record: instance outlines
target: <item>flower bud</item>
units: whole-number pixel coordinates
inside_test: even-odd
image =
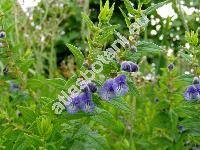
[[[174,69],[174,64],[172,63],[168,65],[168,70],[171,71]]]
[[[5,38],[6,36],[6,35],[5,31],[0,31],[0,38]]]
[[[199,83],[199,78],[198,77],[194,77],[193,82],[193,84],[199,84],[200,82]]]

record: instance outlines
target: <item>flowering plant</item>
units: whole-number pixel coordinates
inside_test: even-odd
[[[198,3],[194,2],[170,0],[154,2],[150,0],[140,0],[136,1],[126,0],[116,2],[97,0],[49,1],[41,0],[35,8],[27,8],[19,6],[22,2],[11,0],[0,0],[0,7],[0,131],[0,149],[79,149],[84,150],[93,149],[97,150],[122,149],[159,149],[200,149],[200,135],[199,129],[200,123],[199,111],[200,101],[200,51],[198,29]],[[162,10],[169,7],[173,12],[158,13]],[[190,7],[193,11],[192,15],[188,15],[185,11]]]

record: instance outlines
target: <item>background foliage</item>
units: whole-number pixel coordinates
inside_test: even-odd
[[[6,31],[6,38],[1,40],[6,46],[0,49],[0,149],[88,149],[153,149],[200,149],[200,108],[199,101],[188,102],[184,100],[183,94],[187,86],[191,84],[194,76],[200,76],[200,49],[198,41],[199,10],[191,15],[185,14],[180,8],[180,2],[175,0],[169,1],[177,14],[177,20],[172,17],[163,18],[157,14],[153,5],[164,1],[157,0],[147,1],[149,0],[132,1],[135,7],[129,7],[129,0],[119,1],[110,0],[110,6],[100,9],[100,0],[48,0],[42,0],[32,13],[25,14],[17,2],[13,0],[0,0],[0,29]],[[127,25],[127,18],[132,24],[135,20],[128,14],[133,12],[137,15],[142,10],[146,10],[147,16],[150,20],[149,25],[143,29],[136,40],[145,42],[137,46],[138,52],[134,54],[127,50],[123,58],[140,64],[140,73],[127,74],[130,92],[125,97],[121,97],[110,102],[103,101],[96,94],[92,96],[96,106],[95,111],[89,115],[81,112],[72,115],[66,112],[55,116],[52,106],[60,92],[68,88],[82,67],[83,56],[93,63],[97,54],[109,47],[116,38],[114,34],[116,30],[128,38],[130,34]],[[107,79],[115,76],[120,70],[118,65],[114,62],[110,65],[105,65],[103,73]],[[198,9],[200,2],[184,0],[184,5]],[[77,60],[78,51],[73,52],[67,42],[79,48],[81,55]],[[166,68],[169,63],[175,64],[175,68],[172,72]],[[100,85],[106,80],[98,77],[97,81]],[[119,7],[127,16],[126,21]],[[172,49],[173,53],[169,55]]]

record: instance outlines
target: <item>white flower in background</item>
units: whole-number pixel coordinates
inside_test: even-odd
[[[174,20],[178,18],[178,15],[177,15],[172,7],[172,3],[167,3],[169,4],[164,5],[156,10],[159,15],[163,18],[173,17],[172,18],[172,20]],[[187,15],[191,15],[195,12],[198,12],[199,10],[200,9],[195,9],[195,7],[190,7],[190,8],[184,5],[184,1],[181,1],[181,8]],[[193,4],[193,3],[190,2],[190,4],[194,5]]]
[[[156,23],[159,23],[160,21],[160,19],[158,18],[156,18]]]
[[[185,71],[185,74],[188,75],[191,73],[189,71]]]
[[[196,9],[193,7],[188,8],[187,6],[182,5],[181,7],[186,14],[188,15],[192,15],[195,11]]]
[[[41,35],[40,41],[43,42],[45,41],[45,36],[43,35]]]
[[[180,27],[175,28],[177,29],[178,32],[180,29]]]
[[[157,31],[155,30],[151,30],[151,34],[150,32],[151,35],[156,35],[157,33]]]
[[[185,46],[188,50],[190,47],[189,43],[186,43]]]
[[[38,26],[38,25],[34,28],[37,30],[41,30],[41,26]]]
[[[156,21],[153,19],[151,19],[151,24],[152,26],[156,25]]]
[[[34,28],[35,24],[34,22],[33,22],[31,22],[31,26],[33,26]]]
[[[159,40],[163,40],[164,36],[163,33],[159,38]]]
[[[31,9],[32,8],[33,8],[38,5],[38,3],[42,0],[18,0],[18,4],[19,3],[21,7],[24,12],[29,12],[27,11]]]
[[[161,27],[160,23],[159,25],[156,25],[156,30],[159,31]]]
[[[169,48],[167,52],[167,55],[168,57],[172,55],[173,53],[173,49]]]
[[[176,35],[176,39],[179,40],[180,38],[180,36],[178,35]]]
[[[164,5],[156,10],[159,15],[163,18],[173,17],[176,13],[175,12],[173,8],[172,7],[172,3],[170,3],[165,5]]]

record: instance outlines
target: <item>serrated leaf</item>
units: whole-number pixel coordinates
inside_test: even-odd
[[[139,14],[137,10],[135,9],[134,8],[129,0],[124,0],[124,5],[125,3],[126,8],[130,14],[135,15]]]
[[[163,49],[157,45],[151,42],[141,41],[143,42],[139,42],[137,45],[138,53],[159,53],[163,51]]]
[[[122,14],[125,19],[125,20],[127,27],[129,27],[131,23],[129,18],[128,17],[120,7],[119,8]]]
[[[84,56],[80,50],[76,47],[70,44],[67,44],[67,46],[69,49],[73,54],[75,58],[77,65],[78,68],[81,68],[83,64],[84,60]]]
[[[64,87],[66,88],[64,89],[67,89],[71,86],[76,83],[78,77],[77,74],[74,74],[73,76],[68,79]]]
[[[129,92],[133,95],[138,95],[139,93],[139,92],[134,82],[130,80],[128,80],[127,83],[129,88]]]
[[[161,2],[153,5],[147,8],[144,12],[144,14],[148,15],[153,11],[166,4],[170,1],[168,0],[167,1]]]
[[[190,55],[183,53],[185,52],[180,51],[179,53],[182,58],[186,61],[191,64],[192,62],[192,57],[191,59]]]
[[[29,108],[28,107],[18,106],[18,108],[22,113],[22,118],[23,118],[25,122],[30,123],[34,122],[37,116],[35,112]]]
[[[88,16],[84,13],[82,13],[83,22],[84,21],[85,21],[88,27],[91,31],[95,32],[96,28],[95,30],[96,27],[95,26]]]
[[[56,78],[52,79],[48,79],[46,80],[46,84],[48,84],[48,86],[53,86],[51,87],[57,88],[61,90],[65,88],[64,87],[66,84],[67,83],[64,79],[60,78]]]
[[[112,16],[114,9],[114,3],[111,7],[110,9],[109,6],[109,0],[107,0],[103,8],[102,5],[102,1],[100,1],[100,13],[98,17],[99,21],[102,22],[106,23],[109,22]]]
[[[116,29],[119,28],[120,25],[110,25],[112,26],[104,27],[102,30],[102,31],[99,36],[95,38],[95,40],[97,43],[104,44],[108,41],[111,35],[113,35]]]
[[[131,112],[130,108],[128,104],[123,98],[119,97],[115,98],[108,102],[117,109],[122,111],[126,113],[130,113]]]
[[[184,74],[182,75],[181,75],[177,77],[176,77],[174,81],[176,82],[177,81],[184,81],[190,83],[192,83],[194,76],[189,74],[190,75]]]

